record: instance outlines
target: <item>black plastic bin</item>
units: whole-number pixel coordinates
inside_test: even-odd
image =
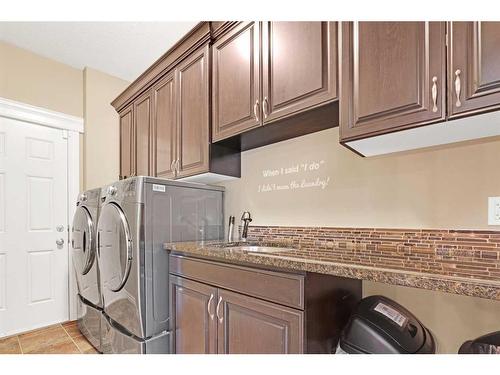
[[[434,354],[436,350],[434,338],[429,330],[409,311],[394,301],[384,296],[370,296],[361,300],[355,309],[341,335],[337,349],[337,354]]]
[[[474,340],[466,341],[460,348],[458,354],[500,354],[500,330],[480,337]]]

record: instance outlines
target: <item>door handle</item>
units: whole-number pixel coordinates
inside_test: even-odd
[[[264,118],[265,120],[268,116],[269,115],[268,110],[268,101],[267,97],[264,97],[263,104],[263,112]]]
[[[61,238],[57,240],[56,241],[56,245],[59,247],[63,246],[65,241],[63,240],[65,239]]]
[[[460,77],[461,71],[462,70],[458,69],[455,72],[455,92],[457,100],[456,101],[455,106],[457,107],[461,107],[461,102],[460,98],[461,90],[461,81]]]
[[[211,308],[210,307],[213,300],[214,296],[215,295],[211,294],[209,300],[207,304],[207,312],[211,320],[215,319],[214,318],[214,314],[210,312],[211,310]]]
[[[438,91],[437,82],[438,80],[436,76],[435,75],[432,79],[433,84],[432,87],[431,94],[432,92],[432,97],[433,105],[432,112],[436,112],[438,111],[437,102]]]
[[[221,324],[223,321],[223,316],[220,316],[219,313],[220,306],[222,301],[222,297],[219,297],[219,299],[216,309],[216,314],[219,321]]]
[[[258,112],[259,108],[259,100],[255,100],[257,101],[255,102],[253,110],[254,110],[254,114],[256,121],[260,121],[259,118]]]

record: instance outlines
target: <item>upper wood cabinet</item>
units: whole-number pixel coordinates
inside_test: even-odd
[[[450,118],[500,108],[500,22],[450,22],[449,27],[449,41],[448,78],[449,82],[448,95],[449,101],[448,105]]]
[[[212,145],[210,137],[211,104],[210,89],[211,32],[210,23],[202,21],[140,76],[121,94],[111,103],[120,114],[120,178],[138,175],[148,175],[169,178],[182,178],[207,173],[205,181],[201,176],[200,182],[216,182],[219,175],[240,177],[240,149],[221,145]],[[222,22],[220,32],[233,23]]]
[[[151,138],[152,138],[153,158],[152,162],[154,175],[159,177],[170,178],[175,177],[175,172],[174,163],[176,159],[177,151],[177,136],[176,113],[175,86],[174,80],[175,74],[171,72],[153,87],[153,122]]]
[[[176,94],[178,115],[177,119],[178,123],[177,174],[181,177],[209,171],[209,145],[210,141],[209,132],[210,121],[209,116],[209,52],[210,47],[206,46],[181,63],[176,70],[177,90]]]
[[[136,175],[150,175],[151,152],[150,143],[151,119],[151,113],[152,109],[151,100],[151,92],[147,92],[134,102],[134,117],[135,139],[135,143]]]
[[[341,50],[340,135],[341,141],[350,140],[394,131],[443,120],[446,114],[446,50],[445,46],[446,24],[441,22],[343,22],[341,29]]]
[[[123,109],[119,116],[120,146],[120,179],[129,177],[135,175],[134,143],[135,141],[133,123],[133,105],[130,105]]]
[[[212,112],[213,142],[237,135],[254,128],[280,120],[337,99],[337,22],[243,22],[234,27],[213,44],[212,89]]]
[[[262,106],[263,122],[269,122],[337,98],[337,22],[263,22],[262,40],[263,72],[262,78],[263,88]]]
[[[231,136],[260,125],[261,123],[258,112],[260,96],[260,45],[261,25],[257,22],[244,22],[239,25],[215,42],[212,48],[212,108],[213,140],[216,141]]]

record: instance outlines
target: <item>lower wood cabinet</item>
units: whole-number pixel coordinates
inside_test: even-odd
[[[171,325],[174,331],[172,344],[175,353],[206,354],[213,354],[217,353],[217,338],[218,320],[215,319],[214,302],[217,297],[217,288],[201,283],[175,276],[171,276],[170,281],[171,309]]]
[[[264,354],[295,354],[303,352],[303,312],[248,296],[222,289],[216,288],[206,284],[175,276],[171,276],[172,313],[171,318],[173,332],[173,347],[178,354],[200,354],[204,353],[235,354],[259,353]]]
[[[218,326],[218,354],[296,354],[303,353],[303,333],[304,313],[301,311],[225,290],[219,288],[218,295],[218,301],[220,301],[220,308],[217,312]]]
[[[264,354],[330,353],[334,352],[339,335],[353,308],[361,297],[361,281],[320,274],[295,274],[229,264],[170,254],[170,283],[172,344],[174,353]]]

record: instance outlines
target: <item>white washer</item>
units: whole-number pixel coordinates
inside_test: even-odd
[[[85,191],[79,197],[77,203],[77,208],[74,216],[71,235],[73,266],[77,282],[78,298],[77,312],[79,329],[87,338],[97,350],[101,351],[101,326],[103,306],[103,301],[100,284],[100,279],[97,252],[97,224],[100,208],[100,202],[101,188]]]

